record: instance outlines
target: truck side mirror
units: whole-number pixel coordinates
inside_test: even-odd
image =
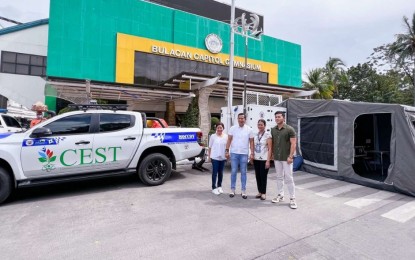
[[[52,135],[52,133],[50,129],[49,128],[42,127],[34,129],[30,136],[31,138],[35,138],[48,136]]]

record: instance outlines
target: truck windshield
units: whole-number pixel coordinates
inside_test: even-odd
[[[3,115],[3,119],[5,123],[8,127],[12,127],[21,128],[21,126],[18,121],[14,118],[6,115]]]

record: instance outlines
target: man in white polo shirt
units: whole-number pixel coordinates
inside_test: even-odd
[[[245,124],[246,119],[244,114],[240,113],[238,116],[238,124],[231,127],[228,133],[228,140],[226,146],[225,155],[227,159],[231,158],[231,191],[229,195],[231,198],[235,196],[236,180],[237,178],[238,166],[241,172],[241,194],[242,198],[247,199],[246,190],[246,184],[247,178],[246,174],[248,161],[254,159],[254,136],[252,128]]]

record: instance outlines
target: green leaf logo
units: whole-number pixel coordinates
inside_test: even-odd
[[[44,170],[48,172],[55,169],[54,163],[53,165],[52,162],[56,161],[56,156],[53,155],[53,151],[49,149],[46,149],[46,147],[43,147],[38,153],[40,157],[38,158],[39,162],[43,163],[44,164],[42,168]]]

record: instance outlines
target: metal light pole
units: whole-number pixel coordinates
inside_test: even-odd
[[[232,30],[236,33],[244,37],[245,39],[245,51],[244,74],[244,83],[243,106],[243,111],[246,116],[247,98],[246,94],[247,74],[247,67],[248,45],[248,37],[257,40],[261,40],[262,28],[258,28],[259,24],[259,16],[256,14],[250,14],[250,18],[251,22],[249,24],[245,17],[245,13],[243,13],[242,16],[233,21],[232,26]]]
[[[234,33],[235,13],[235,0],[232,0],[231,11],[231,20],[230,25],[231,29],[230,42],[229,66],[229,75],[228,96],[228,100],[227,115],[228,113],[227,120],[227,127],[229,130],[232,125],[232,113],[233,91],[233,83],[234,53]]]
[[[244,87],[243,104],[243,112],[246,117],[246,115],[247,99],[246,89],[247,79],[247,65],[248,47],[248,38],[246,34],[245,37],[245,54],[244,71]]]

